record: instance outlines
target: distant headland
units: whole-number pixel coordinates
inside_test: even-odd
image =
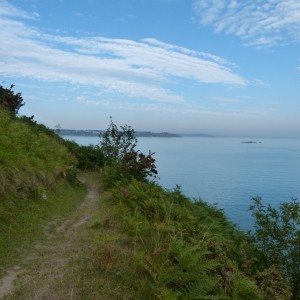
[[[136,138],[137,137],[155,137],[170,138],[189,137],[215,137],[212,135],[198,133],[200,134],[177,134],[166,132],[160,132],[140,131],[135,131]],[[89,137],[98,136],[101,134],[101,130],[85,130],[65,129],[61,129],[57,130],[54,130],[62,136],[85,136]]]

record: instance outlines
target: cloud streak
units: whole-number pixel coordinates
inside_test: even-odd
[[[230,109],[226,111],[218,111],[209,109],[205,106],[193,105],[185,103],[178,105],[169,105],[165,103],[161,103],[157,105],[151,104],[147,104],[130,102],[118,101],[111,99],[91,99],[90,97],[83,95],[85,96],[78,96],[76,99],[78,102],[88,106],[97,107],[109,108],[109,109],[126,111],[135,112],[141,112],[160,113],[182,115],[210,116],[225,116],[229,117],[240,116],[253,116],[264,115],[261,111],[250,109],[248,111],[235,109]],[[242,102],[238,100],[224,99],[213,97],[210,99],[224,102]]]
[[[259,48],[268,48],[293,42],[300,43],[300,4],[299,0],[247,0],[243,1],[229,0],[198,0],[194,2],[194,10],[199,21],[203,25],[207,25],[212,26],[217,33],[223,32],[227,34],[231,34],[242,38],[245,46],[253,46]]]
[[[37,15],[21,11],[4,0],[0,0],[0,28],[2,33],[0,47],[0,74],[8,76],[16,76],[53,82],[63,82],[96,87],[109,90],[121,96],[140,98],[144,98],[149,100],[170,103],[180,103],[185,100],[183,96],[178,96],[173,90],[180,80],[190,80],[202,83],[213,83],[235,85],[246,85],[247,81],[232,70],[233,64],[220,57],[205,53],[197,52],[174,45],[170,45],[153,39],[145,39],[141,41],[137,41],[122,39],[113,39],[101,37],[85,38],[70,37],[46,34],[26,25],[26,19],[31,18]]]
[[[29,19],[34,19],[38,17],[39,15],[36,13],[28,13],[12,5],[8,2],[5,0],[0,0],[0,16],[17,17],[19,17]]]

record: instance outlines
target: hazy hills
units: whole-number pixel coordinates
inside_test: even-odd
[[[170,138],[187,136],[192,137],[213,137],[213,135],[198,133],[200,134],[177,134],[165,132],[160,132],[140,131],[135,131],[136,137],[157,137]],[[99,136],[101,132],[101,130],[85,130],[65,129],[59,129],[61,130],[56,130],[60,135],[64,136],[68,135],[73,136]]]

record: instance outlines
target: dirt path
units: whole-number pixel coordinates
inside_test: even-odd
[[[45,241],[36,243],[28,255],[20,260],[19,265],[14,267],[8,271],[6,276],[0,279],[0,299],[20,299],[24,300],[45,299],[49,299],[53,300],[60,299],[79,299],[75,296],[76,292],[76,281],[81,280],[76,263],[84,250],[85,238],[89,233],[92,224],[95,220],[95,214],[99,209],[101,205],[101,193],[98,178],[90,174],[85,174],[80,176],[80,180],[88,186],[88,192],[86,198],[72,215],[60,225],[56,223],[49,224],[45,230],[48,237]]]

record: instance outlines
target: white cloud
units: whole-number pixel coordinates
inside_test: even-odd
[[[213,26],[216,32],[224,32],[227,34],[232,34],[242,38],[246,46],[252,46],[260,48],[267,48],[287,43],[300,41],[300,0],[246,0],[242,1],[224,0],[198,0],[194,2],[194,9],[200,23],[204,25],[209,25]]]
[[[203,83],[217,83],[235,85],[246,85],[247,81],[234,72],[231,68],[233,64],[220,57],[205,53],[197,52],[184,48],[168,44],[152,39],[146,39],[139,42],[131,40],[106,38],[102,37],[84,38],[69,37],[54,35],[48,35],[26,25],[20,18],[32,16],[16,8],[4,0],[0,0],[0,10],[4,11],[0,16],[1,41],[0,46],[0,74],[8,76],[19,76],[53,82],[63,82],[96,87],[109,90],[120,95],[138,98],[145,98],[161,102],[172,103],[179,103],[184,101],[184,97],[175,94],[171,89],[182,79],[187,79]]]
[[[269,84],[266,82],[260,79],[255,79],[253,83],[254,85],[266,87],[270,88],[270,84]]]
[[[118,101],[111,99],[92,99],[87,96],[80,96],[75,99],[79,102],[89,106],[109,108],[109,109],[116,110],[136,112],[155,112],[168,114],[187,115],[212,116],[225,116],[229,117],[236,116],[247,116],[251,115],[255,116],[263,114],[261,111],[251,109],[250,107],[248,110],[229,109],[226,111],[219,111],[211,110],[205,107],[206,106],[193,105],[186,103],[180,105],[172,105],[165,103],[155,104],[148,104],[129,102]],[[215,97],[211,99],[223,102],[235,102],[237,103],[242,101],[232,99],[224,99]]]
[[[208,99],[219,102],[224,103],[240,103],[244,102],[242,98],[241,100],[241,96],[239,99],[235,98],[222,97],[216,96],[212,96],[208,98]]]
[[[143,77],[146,76],[158,79],[167,79],[173,76],[192,79],[200,82],[211,83],[219,83],[245,85],[246,81],[226,66],[231,63],[219,57],[205,53],[201,53],[173,45],[168,44],[152,39],[145,39],[141,42],[136,42],[131,40],[119,39],[112,39],[99,37],[84,39],[77,39],[65,37],[55,37],[45,36],[45,38],[53,40],[55,42],[64,43],[76,48],[79,53],[94,55],[108,55],[108,59],[112,59],[114,62],[118,61],[123,63],[127,69],[133,71]],[[204,56],[206,59],[199,57]]]
[[[34,12],[35,13],[29,13],[17,8],[9,3],[8,1],[4,0],[0,0],[0,16],[18,17],[30,19],[34,19],[34,18],[38,17],[38,14]]]
[[[207,53],[203,52],[200,52],[192,50],[182,47],[169,44],[162,42],[152,38],[144,38],[143,41],[152,45],[168,50],[174,50],[179,52],[183,54],[195,57],[199,57],[208,59],[222,65],[235,66],[237,66],[235,64],[221,57]]]

